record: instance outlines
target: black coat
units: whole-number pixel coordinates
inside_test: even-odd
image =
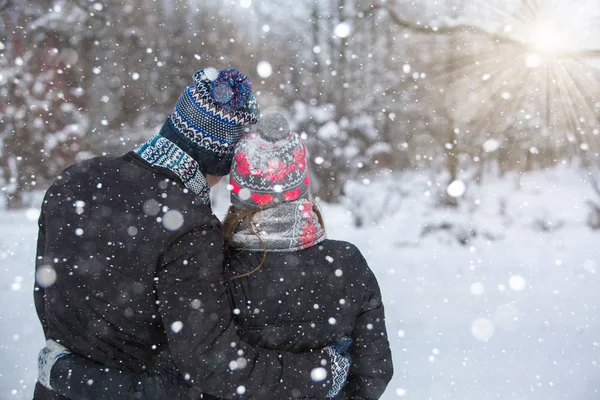
[[[341,241],[327,240],[316,246],[296,252],[269,252],[261,269],[250,276],[230,280],[228,286],[232,308],[237,314],[235,318],[242,340],[257,346],[297,353],[326,346],[344,336],[352,337],[353,343],[349,350],[353,362],[347,384],[343,392],[338,398],[358,400],[367,399],[378,399],[383,393],[393,374],[392,358],[386,332],[384,310],[377,281],[361,253],[354,245]],[[229,252],[226,258],[226,273],[228,277],[240,275],[250,271],[261,264],[263,252]]]
[[[181,374],[187,376],[189,383],[207,393],[231,399],[239,386],[245,386],[249,393],[269,392],[283,398],[322,396],[328,392],[332,382],[312,382],[309,372],[321,364],[322,356],[319,351],[297,355],[250,347],[240,340],[235,328],[223,278],[222,226],[207,206],[198,201],[169,170],[150,166],[132,152],[123,157],[99,157],[68,168],[47,191],[42,208],[36,267],[35,305],[46,336],[60,342],[77,354],[105,366],[140,374],[153,366],[159,352],[168,347]],[[238,358],[241,351],[249,362],[247,368],[230,371],[229,361]],[[34,399],[54,398],[38,385]]]
[[[378,399],[383,393],[393,374],[392,360],[386,333],[384,311],[377,281],[360,252],[354,245],[346,242],[327,240],[316,246],[296,252],[269,252],[261,269],[252,275],[236,279],[231,278],[252,270],[262,262],[263,252],[234,251],[228,254],[225,261],[225,272],[230,302],[240,336],[245,342],[269,349],[298,353],[321,348],[345,336],[351,336],[354,342],[349,351],[353,361],[347,385],[337,399]],[[66,385],[61,376],[75,373],[74,381],[84,382],[91,378],[98,382],[106,380],[111,387],[118,381],[126,388],[123,392],[113,392],[107,397],[114,400],[133,399],[135,391],[148,394],[143,398],[159,400],[161,391],[167,392],[169,398],[185,398],[185,383],[174,379],[167,368],[158,368],[148,377],[124,377],[116,373],[102,374],[98,367],[70,357],[59,361],[53,372],[53,382],[59,386],[58,390],[75,400],[103,398],[93,394],[85,385]],[[277,395],[263,394],[259,396],[246,396],[252,399],[287,399]],[[131,385],[134,381],[143,383],[136,388]],[[324,399],[324,397],[306,397],[306,399]]]

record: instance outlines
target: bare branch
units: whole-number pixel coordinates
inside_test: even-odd
[[[586,49],[588,50],[583,50],[570,53],[576,56],[587,58],[600,58],[600,49]]]
[[[449,26],[445,26],[425,25],[408,20],[403,18],[387,4],[377,3],[372,5],[367,9],[357,14],[363,16],[371,15],[379,10],[385,10],[393,22],[397,25],[412,31],[425,34],[440,35],[444,35],[458,33],[467,33],[476,34],[487,36],[491,39],[499,43],[508,43],[524,47],[527,45],[523,42],[500,33],[489,31],[477,26],[468,24],[460,24]]]
[[[94,12],[90,6],[90,4],[85,2],[85,0],[77,0],[72,2],[73,5],[79,8],[88,14],[88,15],[93,16],[104,22],[107,20],[106,15],[98,12]]]
[[[468,24],[460,24],[443,26],[427,25],[416,23],[402,17],[387,4],[378,2],[357,14],[364,17],[373,14],[379,10],[385,10],[391,19],[396,25],[415,32],[434,35],[445,35],[459,33],[468,33],[476,35],[486,36],[497,43],[510,44],[526,49],[529,45],[522,41],[507,35],[503,33],[493,32],[477,26]],[[588,49],[584,50],[580,50],[564,52],[565,56],[571,55],[586,58],[600,58],[600,49]]]
[[[392,10],[388,9],[389,17],[398,25],[414,31],[429,34],[440,34],[469,33],[478,35],[487,36],[491,39],[499,43],[508,43],[520,46],[525,46],[525,43],[522,42],[508,36],[489,31],[477,26],[465,24],[460,24],[449,26],[433,26],[423,25],[411,22],[400,17],[397,13]]]

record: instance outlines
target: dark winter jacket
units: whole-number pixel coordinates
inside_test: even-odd
[[[312,382],[309,374],[323,360],[320,351],[297,355],[250,347],[241,342],[232,321],[228,295],[223,280],[222,226],[207,206],[196,200],[169,170],[150,166],[132,152],[123,157],[100,157],[72,166],[64,172],[46,193],[42,209],[36,266],[35,305],[46,336],[62,343],[75,353],[105,366],[138,374],[148,370],[154,365],[158,353],[168,347],[181,374],[186,376],[190,384],[203,391],[224,398],[232,398],[239,386],[244,386],[249,394],[264,390],[284,398],[323,396],[330,390],[331,382]],[[243,353],[248,365],[245,369],[229,370],[229,362],[238,358]],[[38,385],[34,399],[55,398]]]
[[[316,246],[296,252],[269,252],[260,271],[246,277],[228,281],[228,294],[242,340],[261,347],[298,353],[323,347],[345,336],[351,336],[354,342],[350,349],[353,362],[347,385],[338,399],[379,399],[392,376],[393,368],[384,320],[384,311],[377,282],[358,249],[350,243],[327,240]],[[84,364],[71,357],[59,361],[53,370],[53,383],[60,385],[58,390],[75,400],[100,398],[89,394],[93,391],[84,385],[67,386],[61,376],[71,374],[76,383],[92,378],[100,383],[104,378],[112,382],[122,381],[123,392],[112,392],[111,399],[118,400],[133,398],[132,392],[157,393],[157,386],[166,385],[169,398],[180,398],[183,382],[179,382],[168,373],[168,368],[157,368],[150,376],[134,378],[112,373],[104,374],[92,365]],[[240,251],[227,254],[225,272],[228,278],[250,271],[262,262],[263,253]],[[289,399],[270,393],[264,393],[259,396],[245,396],[249,399]],[[137,389],[132,386],[133,381],[141,383]],[[304,399],[325,399],[311,396]],[[160,397],[147,396],[148,400]]]
[[[242,340],[261,347],[298,353],[322,347],[345,336],[350,336],[354,341],[349,350],[352,360],[348,382],[342,394],[336,398],[357,400],[368,399],[378,399],[383,393],[393,374],[391,354],[386,332],[384,310],[377,281],[360,252],[354,245],[341,241],[327,240],[317,245],[297,252],[269,252],[261,270],[249,276],[231,280],[228,284],[229,297]],[[263,256],[261,252],[238,251],[229,253],[226,257],[226,273],[231,277],[249,272],[261,263]]]

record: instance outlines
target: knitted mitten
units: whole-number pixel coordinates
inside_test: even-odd
[[[52,368],[55,362],[60,358],[71,353],[67,348],[51,339],[46,341],[46,347],[41,350],[38,356],[38,380],[45,388],[51,389],[50,381]]]
[[[343,353],[345,353],[352,343],[352,339],[348,337],[344,337],[331,345],[324,348],[324,350],[329,356],[331,361],[332,375],[332,387],[327,396],[329,398],[335,397],[340,393],[347,381],[350,367],[352,362],[351,358],[348,354],[344,355]]]

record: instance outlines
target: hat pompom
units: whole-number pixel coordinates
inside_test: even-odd
[[[218,103],[224,108],[230,111],[236,110],[246,106],[252,97],[252,84],[249,78],[244,74],[233,68],[220,70],[216,79],[211,82],[211,95],[214,101]]]
[[[290,129],[288,121],[286,117],[279,113],[272,113],[263,116],[258,123],[257,128],[258,133],[262,138],[271,142],[276,142],[287,138],[290,133]]]

